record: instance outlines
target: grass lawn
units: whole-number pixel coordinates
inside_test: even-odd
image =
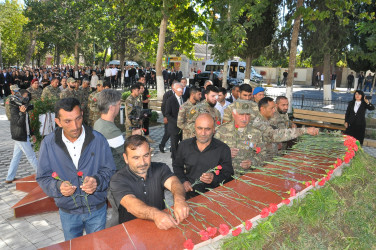
[[[292,206],[282,206],[275,215],[269,217],[251,231],[226,240],[222,245],[222,249],[346,249],[376,249],[376,159],[363,152],[358,151],[350,166],[344,169],[342,176],[337,177],[326,183],[324,188],[313,190],[310,194],[300,201],[295,200]]]

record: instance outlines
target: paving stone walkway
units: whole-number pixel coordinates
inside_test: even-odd
[[[0,105],[0,196],[0,249],[4,250],[13,249],[35,249],[55,244],[64,241],[64,239],[58,212],[54,212],[20,218],[14,218],[12,207],[27,194],[15,189],[15,184],[6,184],[4,183],[12,156],[14,142],[11,140],[9,122],[6,117],[4,107]],[[158,145],[163,135],[163,126],[151,127],[151,136],[156,142],[151,145],[155,150],[151,161],[163,162],[171,166],[171,160],[169,150],[169,142],[166,146],[166,153],[159,152]],[[23,155],[17,173],[16,178],[22,178],[34,174],[34,171]],[[376,149],[364,147],[365,151],[371,155],[376,156]],[[171,201],[170,194],[167,199]]]

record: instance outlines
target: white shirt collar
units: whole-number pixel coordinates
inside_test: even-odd
[[[65,136],[63,130],[62,131],[62,139],[67,148],[67,149],[72,160],[77,170],[78,168],[78,164],[80,157],[83,145],[85,138],[85,130],[83,126],[82,125],[82,130],[81,134],[78,139],[74,142],[72,142],[68,139]]]

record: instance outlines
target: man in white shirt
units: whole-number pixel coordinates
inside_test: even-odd
[[[112,88],[116,89],[117,87],[117,76],[118,70],[115,66],[114,64],[113,67],[111,70],[111,74],[112,74],[111,78]]]
[[[112,71],[112,70],[109,66],[108,64],[105,70],[105,82],[109,82],[111,81]]]
[[[221,123],[222,123],[224,111],[228,105],[232,104],[225,99],[227,92],[225,88],[221,87],[220,86],[219,91],[217,102],[215,106],[216,109],[220,112],[221,116]]]

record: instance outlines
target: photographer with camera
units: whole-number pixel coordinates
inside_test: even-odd
[[[31,146],[29,139],[30,135],[34,143],[36,139],[31,130],[29,116],[28,111],[33,109],[33,106],[29,102],[29,93],[27,90],[23,89],[19,91],[18,87],[13,87],[11,91],[15,94],[9,98],[10,116],[10,124],[11,136],[15,143],[13,155],[8,172],[5,183],[11,183],[14,181],[17,169],[23,152],[26,156],[29,162],[36,171],[37,167],[37,159],[35,154]]]
[[[138,123],[140,122],[134,118],[136,118],[134,113],[136,113],[138,108],[142,110],[142,104],[139,99],[140,93],[140,85],[136,83],[136,84],[132,85],[130,90],[131,92],[130,96],[126,99],[125,104],[125,108],[126,118],[125,122],[126,132],[126,136],[127,138],[132,135],[132,130],[136,130],[141,128],[141,124]],[[141,131],[140,129],[140,133],[141,135]]]

